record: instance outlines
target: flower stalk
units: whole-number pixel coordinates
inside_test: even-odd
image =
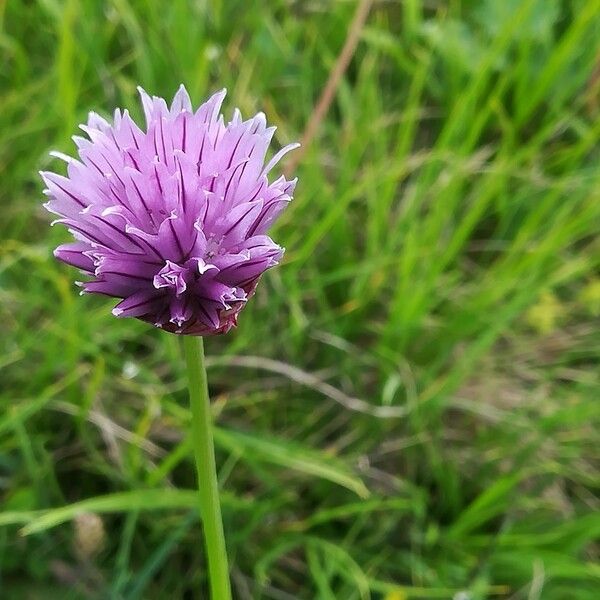
[[[204,361],[203,338],[198,336],[184,336],[183,341],[187,369],[192,423],[191,431],[198,482],[198,491],[200,515],[203,526],[211,594],[213,600],[231,600],[231,593],[227,555],[220,506],[213,437],[209,395]]]

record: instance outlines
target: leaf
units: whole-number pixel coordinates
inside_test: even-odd
[[[243,457],[254,454],[259,460],[288,468],[335,483],[352,491],[362,498],[369,497],[369,491],[359,477],[355,475],[347,465],[341,460],[324,452],[307,448],[296,443],[273,437],[267,440],[250,434],[218,428],[214,432],[216,443]]]
[[[43,511],[8,511],[0,513],[0,527],[14,525],[19,525],[28,523],[40,516]]]
[[[28,535],[41,532],[61,524],[72,519],[77,515],[88,512],[99,513],[130,512],[130,511],[193,508],[198,504],[198,496],[196,491],[192,490],[162,489],[148,489],[116,493],[91,498],[58,508],[40,512],[40,516],[29,514],[32,518],[28,524],[20,530],[22,535]],[[235,498],[230,494],[221,494],[221,500],[224,505],[248,506],[246,502]],[[12,513],[12,522],[23,522],[28,515],[27,513]],[[0,513],[0,524],[2,524],[2,516]]]
[[[526,41],[533,41],[541,43],[550,43],[553,38],[553,29],[561,13],[559,0],[533,0],[531,9],[514,35],[515,39]],[[496,37],[505,25],[513,19],[515,14],[522,4],[523,0],[504,0],[500,2],[496,0],[483,0],[475,11],[475,19],[490,38]]]
[[[131,600],[141,597],[149,583],[152,581],[152,577],[159,571],[183,537],[196,521],[197,517],[195,511],[191,511],[178,527],[173,530],[151,555],[150,557],[136,575],[134,583],[126,596]]]
[[[356,518],[357,516],[384,511],[388,513],[413,513],[417,512],[418,504],[418,500],[413,498],[374,498],[368,500],[317,510],[305,519],[294,524],[292,528],[295,530],[305,530],[318,525],[334,520],[339,520],[347,518]]]
[[[516,474],[501,478],[489,487],[483,492],[467,507],[456,521],[451,527],[448,532],[449,537],[453,538],[457,538],[471,531],[499,514],[503,513],[511,499],[511,495],[514,489],[525,476],[525,472],[518,472]]]

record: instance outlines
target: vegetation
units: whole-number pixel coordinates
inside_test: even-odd
[[[600,315],[600,0],[406,0],[375,3],[326,117],[299,164],[296,198],[278,225],[276,237],[288,248],[284,265],[268,273],[234,333],[207,341],[224,514],[236,598],[246,599],[595,599],[600,588],[598,491]],[[108,115],[118,105],[141,117],[135,86],[169,97],[183,81],[197,103],[225,85],[227,110],[263,111],[278,125],[277,144],[299,140],[340,52],[357,5],[350,1],[301,1],[12,0],[0,6],[0,598],[201,599],[206,581],[194,500],[194,468],[186,434],[189,423],[180,340],[135,321],[114,319],[110,300],[77,294],[75,271],[57,264],[50,251],[69,235],[48,226],[37,170],[56,165],[47,151],[73,152],[72,136],[91,108]]]

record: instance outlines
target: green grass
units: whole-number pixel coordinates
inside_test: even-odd
[[[317,137],[301,162],[296,198],[273,235],[287,247],[286,263],[268,275],[232,335],[207,340],[225,523],[236,599],[485,599],[538,600],[595,599],[600,588],[598,489],[600,316],[600,0],[407,0],[375,3],[353,59]],[[37,170],[51,167],[48,150],[74,151],[70,137],[91,108],[106,113],[121,105],[140,116],[135,86],[168,96],[184,81],[197,103],[223,85],[229,89],[226,110],[264,111],[278,127],[278,145],[299,139],[343,43],[356,3],[348,1],[164,2],[156,0],[0,0],[0,595],[13,599],[91,598],[146,599],[205,598],[205,563],[193,506],[194,468],[186,435],[189,419],[179,340],[134,321],[113,319],[109,300],[77,295],[75,272],[54,262],[50,250],[69,236],[48,226]]]

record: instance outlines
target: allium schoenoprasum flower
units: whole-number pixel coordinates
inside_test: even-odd
[[[262,272],[279,263],[284,251],[266,234],[269,227],[292,198],[296,180],[288,181],[282,176],[269,182],[269,174],[284,154],[298,145],[286,145],[265,165],[265,156],[276,128],[268,126],[262,112],[244,122],[238,109],[226,125],[220,111],[226,92],[220,90],[194,112],[187,90],[181,85],[169,108],[162,98],[150,97],[140,89],[147,127],[142,131],[125,111],[116,110],[112,124],[93,112],[81,127],[89,139],[75,135],[80,161],[56,152],[52,155],[67,161],[67,177],[46,171],[41,174],[47,187],[44,193],[51,198],[44,207],[61,217],[55,222],[66,225],[77,241],[58,247],[53,254],[61,261],[78,268],[93,279],[79,283],[83,293],[96,293],[122,299],[112,311],[118,317],[135,317],[175,333],[201,335],[224,333],[236,324],[237,315],[254,292]]]

